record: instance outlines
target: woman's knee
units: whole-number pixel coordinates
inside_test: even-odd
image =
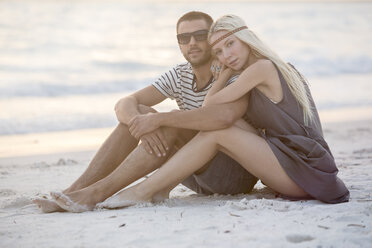
[[[229,128],[222,129],[209,131],[200,131],[198,134],[200,137],[205,139],[209,139],[215,143],[217,144],[220,143],[220,140],[227,135],[228,135],[229,130],[233,127],[229,127]]]
[[[161,127],[163,134],[169,144],[167,145],[173,146],[179,134],[179,132],[178,128],[168,127]]]
[[[258,133],[257,129],[253,127],[250,123],[243,119],[241,119],[237,120],[234,124],[234,126],[244,130],[248,132],[254,133],[256,134]]]
[[[232,126],[224,129],[209,131],[203,131],[199,133],[200,136],[206,138],[210,139],[213,142],[221,147],[224,147],[226,143],[233,142],[237,139],[241,138],[248,139],[252,138],[256,139],[257,135],[257,130],[250,126],[249,127],[251,128],[243,128],[239,126],[234,125]],[[245,135],[242,134],[244,133]]]

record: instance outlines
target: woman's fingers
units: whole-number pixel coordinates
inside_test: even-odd
[[[215,79],[216,81],[218,78],[222,68],[222,64],[217,60],[213,60],[211,65],[211,69],[210,67],[213,76]]]

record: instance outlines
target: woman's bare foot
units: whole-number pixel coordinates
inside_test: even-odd
[[[62,208],[55,202],[51,200],[42,198],[36,198],[38,199],[34,199],[33,202],[34,203],[40,208],[43,213],[61,212],[62,212],[66,211]]]
[[[157,193],[152,197],[152,201],[155,203],[158,203],[163,201],[169,199],[169,195],[170,191],[168,190],[165,190],[161,191]]]
[[[137,189],[137,185],[132,187],[131,187],[122,191],[115,195],[110,197],[104,201],[96,205],[96,208],[106,208],[110,209],[127,207],[135,205],[141,203],[149,203],[153,200],[152,199],[151,197],[147,197],[142,194],[141,195]]]

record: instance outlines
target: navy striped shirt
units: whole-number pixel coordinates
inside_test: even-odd
[[[212,86],[213,82],[205,87],[205,88],[198,91],[196,86],[193,82],[194,76],[191,64],[187,62],[182,64],[177,65],[167,72],[158,78],[152,85],[162,93],[163,95],[176,101],[178,105],[180,110],[189,110],[201,107],[205,97],[208,91]],[[229,84],[236,80],[237,76],[231,78],[227,84]]]

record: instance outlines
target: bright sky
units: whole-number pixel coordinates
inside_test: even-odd
[[[229,2],[372,2],[372,0],[138,0],[136,1],[145,2],[223,2],[227,4]],[[117,0],[120,1],[133,1],[131,0]]]

